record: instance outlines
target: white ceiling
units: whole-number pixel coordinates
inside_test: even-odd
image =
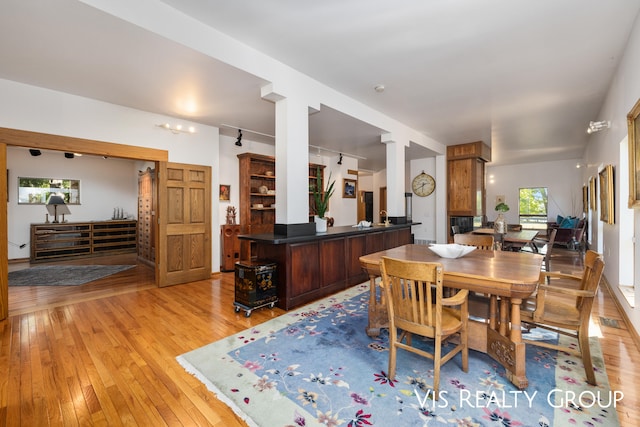
[[[187,14],[446,145],[482,140],[492,146],[494,165],[581,158],[589,137],[585,131],[589,120],[611,120],[598,115],[640,7],[640,0],[401,0],[325,0],[316,2],[296,0],[163,0],[165,4]],[[274,105],[260,98],[260,88],[268,82],[76,0],[4,0],[0,17],[0,78],[21,82],[214,126],[226,124],[274,135]],[[366,157],[358,166],[373,171],[385,168],[384,147],[379,141],[382,130],[325,107],[310,117],[310,144]],[[406,157],[421,158],[432,154],[413,144]],[[246,138],[273,143],[272,139],[244,132]],[[238,131],[221,126],[221,132],[233,136]],[[381,83],[387,88],[382,94],[372,88]]]

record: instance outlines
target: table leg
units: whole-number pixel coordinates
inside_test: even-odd
[[[506,374],[510,381],[520,389],[525,389],[528,385],[528,380],[526,377],[526,363],[525,344],[522,340],[520,309],[521,299],[513,299],[501,298],[501,305],[499,332],[489,328],[487,339],[488,354],[502,364],[507,370]],[[503,321],[506,324],[510,323],[510,327],[503,325]],[[507,313],[510,308],[510,317]]]
[[[371,274],[369,275],[370,281],[370,293],[368,313],[368,325],[366,329],[367,336],[376,337],[380,334],[380,328],[388,328],[388,314],[383,290],[377,284],[376,279],[378,276]]]

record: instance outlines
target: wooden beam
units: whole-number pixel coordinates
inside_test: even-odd
[[[105,156],[115,158],[152,161],[168,161],[168,151],[164,150],[93,140],[14,129],[6,128],[0,128],[0,143],[4,143],[8,146],[17,146],[38,149],[45,149],[76,153]]]

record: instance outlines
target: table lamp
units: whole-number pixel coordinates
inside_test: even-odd
[[[63,198],[61,196],[52,194],[49,198],[46,206],[48,213],[54,217],[53,223],[59,223],[58,219],[58,215],[61,214],[63,215],[63,219],[62,222],[64,222],[64,215],[66,214],[70,214],[70,211],[65,203]]]

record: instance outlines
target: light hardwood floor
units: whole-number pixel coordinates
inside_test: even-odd
[[[245,426],[238,417],[174,360],[176,356],[280,315],[281,309],[258,309],[248,318],[233,309],[233,273],[224,273],[213,279],[159,289],[153,285],[153,271],[143,264],[133,269],[83,286],[48,288],[50,287],[9,288],[9,319],[0,322],[0,426],[119,425],[160,426],[165,425]],[[622,390],[625,396],[617,409],[622,426],[635,426],[640,416],[640,371],[633,362],[640,360],[640,353],[606,288],[602,287],[592,315],[593,324],[602,331],[600,341],[612,390]],[[552,270],[579,270],[582,262],[575,252],[557,251]],[[126,255],[91,260],[91,263],[135,264],[135,257]],[[619,327],[603,326],[601,318],[617,321]],[[11,263],[10,270],[25,267]]]

